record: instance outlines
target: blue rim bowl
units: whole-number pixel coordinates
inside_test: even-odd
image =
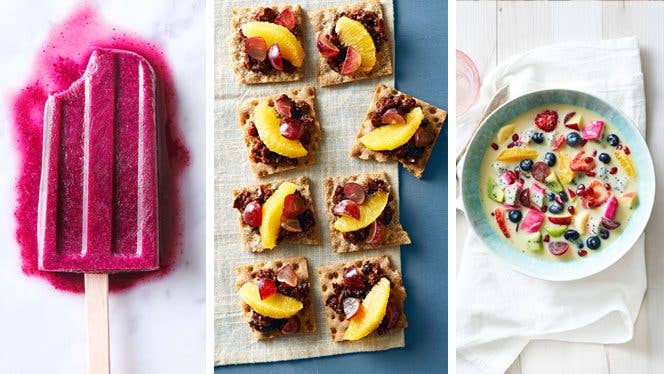
[[[536,278],[555,281],[563,281],[580,279],[597,273],[612,265],[631,249],[644,230],[650,217],[654,202],[656,181],[652,159],[645,141],[634,124],[624,113],[597,97],[578,91],[562,89],[551,89],[528,93],[512,100],[499,107],[486,118],[469,144],[462,170],[461,190],[465,213],[474,232],[495,255],[518,271]],[[555,104],[565,104],[577,106],[596,112],[603,117],[616,128],[625,144],[629,145],[639,180],[638,196],[639,202],[633,213],[630,223],[624,228],[619,237],[608,246],[583,258],[563,261],[555,261],[537,258],[526,254],[509,243],[492,227],[483,209],[483,200],[480,195],[480,172],[485,152],[490,146],[498,130],[505,124],[519,115],[537,107]]]

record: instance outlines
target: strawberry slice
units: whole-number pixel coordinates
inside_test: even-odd
[[[580,151],[573,159],[570,164],[570,169],[573,171],[582,171],[586,172],[594,169],[596,165],[594,157],[586,156],[585,151]]]
[[[597,180],[593,180],[590,185],[586,188],[583,196],[583,200],[582,205],[587,209],[593,209],[599,207],[605,203],[609,198],[610,194],[601,181]]]
[[[561,148],[566,142],[565,135],[561,135],[563,134],[560,135],[554,139],[552,146],[552,150],[556,151],[557,150]]]
[[[506,238],[510,238],[510,234],[508,229],[507,226],[505,216],[505,209],[498,207],[494,212],[495,217],[498,225],[500,229]]]
[[[572,218],[571,214],[566,216],[548,216],[547,219],[552,223],[560,225],[567,225],[571,224]]]
[[[551,132],[556,128],[558,120],[558,115],[556,111],[550,110],[546,110],[538,114],[535,119],[535,125],[542,130],[546,132]]]

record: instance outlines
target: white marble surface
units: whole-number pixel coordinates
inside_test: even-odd
[[[664,119],[664,22],[664,4],[639,1],[585,2],[457,2],[457,47],[470,55],[475,62],[481,75],[500,62],[513,55],[538,46],[565,41],[606,39],[635,35],[639,41],[646,89],[647,141],[650,147],[657,177],[664,169],[664,153],[659,152],[664,131],[661,124]],[[609,345],[541,341],[531,342],[508,370],[508,374],[593,373],[603,374],[664,373],[664,320],[661,316],[664,305],[664,273],[661,268],[664,261],[664,252],[660,249],[658,232],[664,221],[664,205],[661,201],[663,195],[660,187],[657,191],[656,201],[646,233],[646,260],[648,289],[637,320],[633,340],[625,344]],[[464,238],[469,228],[462,215],[457,214],[456,238]],[[462,256],[463,240],[457,240],[457,267]]]
[[[205,160],[205,0],[117,0],[99,0],[95,6],[108,22],[156,41],[164,47],[172,68],[180,103],[180,116],[183,133],[191,153],[191,164],[184,174],[182,193],[184,230],[184,251],[174,271],[165,278],[141,284],[128,291],[110,296],[112,370],[117,373],[191,373],[203,371],[205,360],[205,188],[204,184]],[[15,208],[14,184],[17,172],[17,161],[12,145],[8,105],[8,95],[21,86],[28,77],[33,59],[51,26],[69,14],[79,2],[74,0],[45,1],[1,1],[0,6],[0,85],[0,260],[0,373],[84,373],[86,363],[86,349],[83,296],[57,291],[44,280],[23,275],[20,268],[19,249],[15,241],[13,212]]]

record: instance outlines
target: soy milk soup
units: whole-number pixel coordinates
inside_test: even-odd
[[[633,210],[637,204],[638,174],[631,158],[629,144],[623,144],[621,134],[605,119],[596,113],[581,107],[559,104],[536,108],[520,115],[504,125],[497,133],[492,144],[485,152],[479,181],[484,211],[493,227],[518,250],[537,257],[555,260],[593,256],[593,252],[602,250],[618,237],[629,222]]]

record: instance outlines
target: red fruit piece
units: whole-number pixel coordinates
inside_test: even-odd
[[[401,314],[400,308],[395,303],[390,300],[388,303],[385,316],[383,320],[384,324],[386,321],[386,328],[389,329],[395,327],[400,318]]]
[[[538,114],[535,119],[535,125],[542,130],[546,132],[551,132],[556,128],[558,120],[558,115],[556,111],[550,110],[546,110]]]
[[[292,113],[294,109],[294,103],[287,95],[283,95],[278,99],[276,100],[275,104],[275,108],[279,114],[287,118],[292,117]]]
[[[259,291],[260,299],[263,300],[267,298],[276,293],[277,290],[276,283],[273,279],[266,278],[262,278],[258,280],[258,287]]]
[[[569,247],[569,243],[560,241],[556,241],[548,243],[548,249],[552,254],[556,256],[560,256],[564,254],[568,251]]]
[[[503,234],[506,238],[510,238],[510,234],[506,223],[505,214],[505,209],[498,207],[494,212],[497,223],[499,227]]]
[[[568,216],[549,216],[547,217],[549,221],[555,224],[562,225],[568,225],[570,224],[572,220],[572,216],[570,215]]]
[[[286,264],[280,268],[277,274],[277,281],[285,284],[291,287],[295,287],[298,282],[298,276],[294,271],[292,265]]]
[[[576,193],[571,189],[568,189],[568,193],[570,198],[573,199],[576,197]]]
[[[361,302],[358,298],[352,297],[348,297],[343,300],[342,305],[343,303],[343,310],[346,317],[346,319],[352,319],[358,312],[360,310]]]
[[[563,120],[564,125],[565,124],[577,113],[575,112],[570,112],[566,114]]]
[[[415,141],[415,146],[418,148],[422,148],[426,147],[434,142],[435,136],[432,131],[428,129],[423,127],[419,127],[413,137]]]
[[[245,52],[251,57],[259,61],[264,61],[267,56],[268,50],[265,40],[261,37],[250,37],[243,40]]]
[[[530,190],[528,189],[523,189],[519,194],[519,202],[525,207],[530,207]]]
[[[361,271],[358,270],[355,266],[351,266],[345,270],[343,277],[343,285],[351,289],[364,289],[366,285],[365,284],[365,278]]]
[[[289,232],[301,232],[303,231],[301,226],[299,220],[294,218],[284,219],[282,218],[280,225],[281,228]]]
[[[365,200],[366,196],[365,192],[362,186],[356,183],[352,182],[347,182],[343,187],[343,192],[345,197],[353,201],[358,204],[362,204]]]
[[[537,161],[539,162],[535,162],[531,170],[532,175],[537,181],[544,182],[546,178],[550,173],[550,169],[548,165],[544,162],[542,161]]]
[[[304,134],[306,129],[304,125],[299,120],[292,118],[284,118],[279,128],[279,131],[281,135],[290,140],[299,140]]]
[[[293,316],[293,317],[287,319],[285,324],[282,326],[281,330],[282,334],[286,335],[293,334],[299,331],[299,327],[300,325],[299,320],[297,316]]]
[[[262,208],[259,202],[253,201],[248,204],[245,207],[242,214],[243,222],[251,226],[256,227],[260,227],[262,220]]]
[[[498,150],[499,148],[499,147],[496,143],[492,143],[491,146],[494,150]]]
[[[342,66],[341,71],[342,74],[347,75],[354,73],[360,67],[361,63],[361,56],[357,50],[352,47],[348,47],[345,59]]]
[[[289,218],[296,218],[304,212],[306,207],[305,201],[302,197],[297,194],[291,194],[285,197],[282,216]]]
[[[351,200],[345,199],[340,202],[333,207],[333,213],[339,216],[344,215],[356,219],[360,219],[360,209],[358,204]]]
[[[566,142],[565,135],[560,135],[553,141],[552,148],[554,151],[560,149]]]
[[[602,182],[597,180],[593,180],[591,184],[585,189],[583,196],[583,203],[584,208],[589,209],[593,209],[598,207],[605,203],[608,199],[610,195],[609,191],[606,190]]]
[[[580,151],[573,159],[570,164],[570,169],[573,171],[590,171],[594,169],[596,165],[594,158],[585,156],[585,151]]]
[[[268,53],[268,57],[271,64],[273,68],[280,71],[283,70],[283,61],[281,53],[278,44],[275,43],[269,48]]]
[[[602,217],[601,220],[601,222],[602,226],[609,230],[614,230],[620,227],[620,223],[606,217]]]
[[[367,244],[377,244],[383,241],[385,230],[385,226],[380,219],[373,222],[366,241]]]
[[[285,27],[289,30],[293,30],[296,24],[296,18],[292,11],[288,8],[286,8],[275,18],[274,23]]]
[[[587,255],[587,251],[583,249],[581,249],[577,252],[580,257],[583,257]]]
[[[384,124],[405,124],[406,122],[404,117],[400,114],[396,108],[390,108],[382,115],[381,119],[381,123]]]
[[[319,33],[317,37],[317,48],[319,52],[323,57],[328,58],[333,58],[337,56],[340,52],[338,48],[333,44],[325,34]]]
[[[578,131],[580,131],[579,125],[576,123],[572,123],[570,124],[565,124],[565,127]]]

